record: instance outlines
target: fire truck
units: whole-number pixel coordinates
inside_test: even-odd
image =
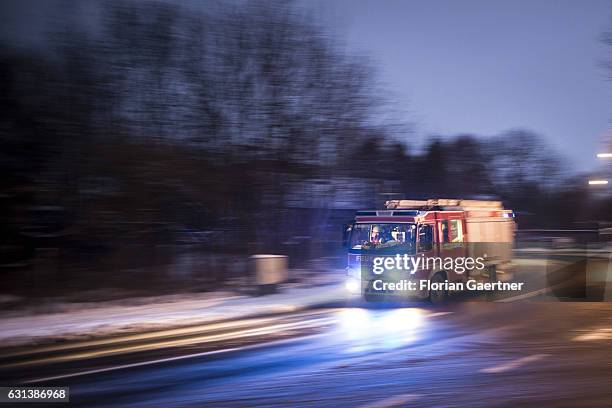
[[[481,260],[481,267],[468,270],[447,267],[447,262],[423,263],[409,274],[408,278],[415,281],[427,280],[431,282],[447,283],[464,282],[468,280],[493,281],[510,277],[512,273],[512,253],[515,229],[514,213],[504,208],[500,201],[452,199],[403,200],[387,200],[385,210],[358,210],[352,223],[345,227],[343,242],[348,251],[348,259],[346,288],[351,293],[367,297],[382,295],[371,290],[372,274],[372,260],[377,257],[405,257],[452,261],[464,260],[468,258]],[[410,297],[430,300],[433,304],[445,300],[448,295],[446,290],[411,290]],[[384,295],[399,295],[384,291]]]

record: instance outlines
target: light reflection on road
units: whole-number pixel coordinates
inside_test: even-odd
[[[429,314],[426,310],[418,308],[403,308],[391,310],[371,310],[355,308],[341,310],[337,312],[339,325],[338,329],[339,335],[347,342],[346,353],[356,353],[397,348],[417,341]]]

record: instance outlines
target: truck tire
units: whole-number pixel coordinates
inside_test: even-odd
[[[440,290],[436,290],[430,289],[429,294],[429,300],[431,304],[436,305],[444,303],[448,298],[448,293],[445,289]],[[437,272],[431,279],[431,283],[442,283],[445,281],[444,276],[442,272]]]

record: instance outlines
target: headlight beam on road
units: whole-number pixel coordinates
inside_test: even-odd
[[[608,184],[608,180],[589,180],[588,183],[590,185],[606,185]]]

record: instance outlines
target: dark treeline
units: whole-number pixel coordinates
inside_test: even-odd
[[[286,245],[297,243],[301,256],[309,256],[313,246],[340,239],[340,225],[357,206],[380,206],[387,197],[496,197],[518,212],[520,225],[539,227],[565,227],[606,217],[606,202],[590,199],[583,179],[567,177],[562,160],[536,134],[518,129],[486,140],[472,136],[432,139],[421,153],[409,150],[409,128],[384,123],[389,104],[384,101],[369,63],[342,54],[317,26],[287,2],[216,6],[202,13],[166,3],[113,2],[101,4],[91,25],[62,23],[50,31],[47,45],[34,52],[4,42],[0,51],[0,124],[2,180],[0,197],[4,264],[37,257],[41,248],[57,248],[65,265],[94,262],[120,266],[162,262],[151,248],[193,242],[210,252],[245,254],[261,251],[286,252]],[[60,13],[66,21],[77,21],[68,7]]]

